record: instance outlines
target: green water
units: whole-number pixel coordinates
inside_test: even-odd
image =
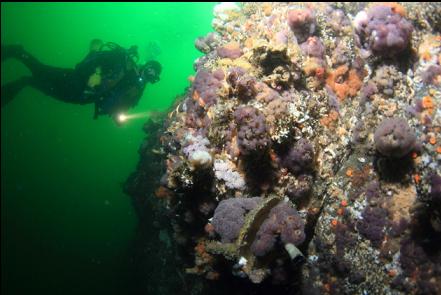
[[[25,88],[1,113],[1,236],[2,294],[122,294],[131,284],[129,266],[127,260],[130,242],[133,237],[137,221],[129,197],[122,192],[122,184],[134,169],[139,158],[137,151],[143,137],[142,119],[130,121],[124,127],[117,127],[108,116],[93,120],[93,105],[84,106],[62,103],[31,88]],[[188,84],[187,77],[193,73],[192,63],[200,54],[193,46],[194,39],[211,31],[211,24],[213,3],[182,4],[126,3],[57,3],[28,4],[1,3],[1,44],[21,44],[45,64],[62,67],[74,67],[87,53],[90,40],[96,38],[116,42],[126,47],[135,44],[139,46],[141,58],[147,54],[146,47],[152,41],[159,45],[161,52],[157,58],[163,67],[161,81],[154,85],[148,85],[140,102],[132,113],[150,110],[165,110]],[[2,84],[28,73],[27,69],[15,60],[2,63]]]

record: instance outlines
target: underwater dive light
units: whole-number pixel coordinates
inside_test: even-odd
[[[117,118],[118,120],[118,122],[123,123],[129,120],[134,119],[145,118],[151,115],[153,113],[151,112],[140,112],[142,113],[129,114],[131,115],[120,113]]]
[[[123,114],[119,114],[118,117],[118,121],[121,123],[125,122],[128,118],[127,115]]]

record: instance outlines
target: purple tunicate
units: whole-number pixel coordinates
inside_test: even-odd
[[[215,210],[214,216],[212,222],[212,224],[215,230],[221,237],[222,242],[226,243],[233,242],[237,237],[244,223],[245,217],[247,213],[256,207],[261,200],[258,196],[253,198],[234,198],[228,199],[221,201]]]
[[[245,106],[237,109],[234,114],[235,121],[238,127],[237,137],[239,149],[243,155],[248,155],[252,154],[259,153],[265,150],[269,147],[270,141],[267,131],[267,127],[266,125],[265,118],[258,110],[253,107],[249,106]]]
[[[319,38],[315,36],[311,37],[310,37],[303,43],[300,46],[304,54],[309,56],[311,57],[315,57],[321,59],[323,59],[325,51],[325,47]]]
[[[304,223],[302,219],[295,208],[293,208],[288,202],[283,202],[272,208],[268,216],[259,229],[256,235],[256,238],[251,246],[251,251],[257,256],[263,256],[270,252],[274,247],[279,236],[281,241],[284,244],[290,243],[297,246],[303,242],[305,238],[304,227]]]
[[[193,97],[200,98],[203,105],[211,106],[216,103],[218,98],[217,91],[221,86],[221,81],[224,77],[220,72],[216,71],[213,74],[208,71],[204,69],[200,69],[197,73],[192,87]]]
[[[372,244],[376,247],[378,247],[382,244],[384,236],[384,228],[387,222],[387,210],[382,208],[368,206],[362,213],[362,218],[357,224],[357,228],[360,233],[365,237],[370,240]]]
[[[235,59],[240,57],[243,53],[238,43],[234,42],[232,42],[220,47],[218,47],[217,50],[217,54],[222,58],[228,58]]]
[[[434,84],[435,78],[440,75],[441,75],[441,66],[437,65],[430,65],[421,75],[421,77],[424,83],[429,84]]]
[[[288,17],[287,15],[288,24],[291,29],[296,37],[299,44],[307,40],[307,38],[313,34],[315,30],[316,25],[315,18],[313,11],[309,9],[295,9],[288,11]]]
[[[302,138],[295,143],[295,144],[283,158],[282,161],[282,165],[287,168],[291,173],[298,174],[306,172],[310,172],[313,168],[314,158],[314,153],[313,148],[311,144],[307,139]]]
[[[391,7],[383,5],[376,5],[371,7],[368,11],[362,11],[357,14],[354,20],[354,25],[359,38],[360,44],[363,48],[369,49],[376,54],[387,56],[392,56],[408,48],[410,41],[413,28],[412,24],[404,18],[399,13],[394,13]]]
[[[388,118],[383,120],[376,130],[374,136],[375,147],[382,155],[395,158],[399,158],[409,153],[414,147],[416,142],[416,138],[415,134],[409,126],[406,120],[402,118]]]

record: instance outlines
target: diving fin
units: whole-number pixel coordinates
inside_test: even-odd
[[[1,86],[1,108],[2,108],[15,98],[15,97],[25,86],[29,85],[31,77],[23,77],[19,79],[18,80],[7,83],[6,84]]]
[[[2,62],[9,58],[17,58],[24,53],[24,49],[23,46],[19,45],[3,45],[2,43],[1,48],[1,62]]]

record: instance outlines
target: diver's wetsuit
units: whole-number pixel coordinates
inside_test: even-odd
[[[17,46],[16,48],[7,49],[2,58],[2,60],[9,58],[15,58],[22,62],[31,72],[32,76],[23,77],[2,87],[2,105],[4,104],[3,99],[4,101],[3,93],[6,97],[8,103],[24,86],[31,86],[54,98],[67,102],[82,104],[93,102],[83,95],[85,83],[85,80],[80,76],[78,72],[73,69],[60,68],[46,65],[43,64],[23,49]]]
[[[12,46],[2,52],[2,61],[8,58],[15,58],[21,61],[31,71],[32,76],[24,77],[2,86],[2,107],[14,98],[19,91],[26,86],[31,86],[54,98],[66,102],[78,104],[95,103],[95,117],[105,114],[114,115],[117,110],[125,110],[137,104],[144,90],[145,83],[139,76],[134,62],[129,58],[124,49],[120,48],[106,51],[90,52],[83,61],[73,69],[69,69],[50,66],[43,64],[19,46]],[[92,87],[88,85],[89,78],[96,72],[98,67],[100,71],[100,83]]]

